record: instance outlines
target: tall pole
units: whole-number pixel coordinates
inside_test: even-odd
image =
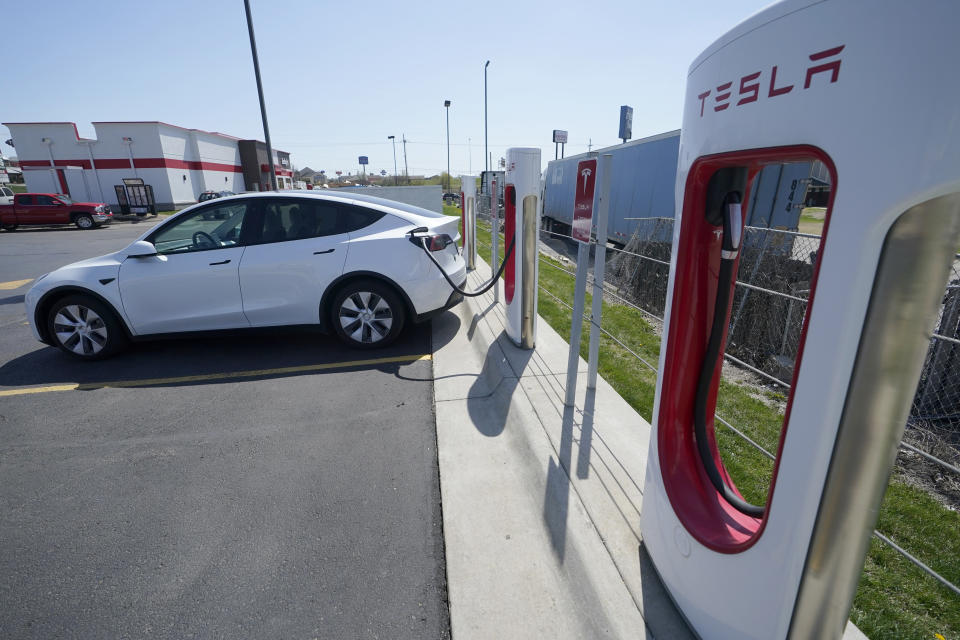
[[[448,99],[446,102],[445,100],[446,114],[446,126],[447,148],[447,190],[451,189],[450,160],[450,147],[449,124],[449,107],[451,103]]]
[[[405,134],[402,134],[403,153],[404,157],[405,167],[405,183],[409,184],[409,176],[407,160],[406,145]]]
[[[393,153],[395,172],[394,171],[395,181],[395,186],[398,185],[397,164],[396,156],[395,137],[396,136],[392,135],[387,137],[392,141],[393,145]]]
[[[271,190],[277,191],[277,183],[271,141],[269,131],[264,97],[260,70],[250,7],[249,0],[244,0],[250,42],[255,74],[264,132],[265,142],[266,143],[270,176]]]
[[[484,66],[484,135],[485,139],[484,148],[485,168],[486,172],[490,170],[488,162],[489,153],[488,148],[488,126],[487,103],[487,69],[491,61],[487,60]]]

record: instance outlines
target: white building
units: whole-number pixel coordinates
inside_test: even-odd
[[[28,191],[64,193],[79,201],[99,201],[118,205],[115,185],[123,185],[123,179],[139,178],[152,187],[158,209],[167,210],[195,203],[203,191],[255,191],[269,188],[269,172],[265,143],[253,140],[244,140],[224,134],[184,128],[160,122],[95,122],[96,139],[81,138],[73,122],[20,123],[3,123],[10,130]],[[292,189],[292,174],[289,153],[274,149],[274,160],[279,188]]]

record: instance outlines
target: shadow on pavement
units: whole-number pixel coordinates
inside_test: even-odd
[[[502,433],[505,427],[513,394],[534,352],[530,350],[515,349],[512,358],[506,358],[503,349],[502,342],[508,341],[504,333],[490,345],[485,354],[481,373],[472,384],[468,394],[467,407],[473,423],[480,433],[488,437],[497,437]],[[504,375],[503,366],[509,367],[509,373]]]
[[[71,383],[94,386],[101,383],[144,381],[133,386],[180,386],[229,382],[232,378],[223,374],[255,371],[263,374],[237,376],[242,379],[260,379],[333,372],[338,368],[311,370],[306,368],[321,365],[411,356],[411,360],[431,353],[429,322],[408,327],[394,344],[382,349],[360,350],[343,346],[337,339],[314,328],[255,329],[197,337],[136,342],[115,356],[101,361],[84,362],[73,359],[54,347],[45,346],[0,365],[0,386],[29,386]],[[396,372],[406,362],[398,361],[350,367]],[[173,381],[163,379],[206,375],[216,378]],[[294,367],[305,367],[304,371],[282,371]]]

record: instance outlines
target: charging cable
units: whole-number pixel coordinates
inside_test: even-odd
[[[723,235],[721,251],[721,258],[711,330],[699,377],[695,398],[694,421],[697,448],[706,472],[713,486],[729,504],[742,513],[754,517],[762,517],[766,507],[751,504],[735,494],[725,481],[717,466],[707,438],[707,402],[718,359],[721,355],[723,333],[729,309],[730,291],[734,275],[733,266],[739,254],[742,234],[741,198],[738,192],[732,191],[726,194],[723,203]]]
[[[434,263],[450,286],[456,291],[467,297],[474,297],[479,296],[485,293],[496,284],[503,272],[507,263],[511,258],[514,246],[515,237],[512,238],[505,252],[504,258],[496,274],[478,290],[473,292],[466,291],[458,287],[451,279],[444,269],[434,257],[426,244],[427,238],[421,236],[420,241],[420,245],[429,258]],[[415,230],[409,235],[413,236]]]

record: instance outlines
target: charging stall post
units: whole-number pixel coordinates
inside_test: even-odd
[[[467,270],[475,270],[477,253],[476,235],[477,211],[477,197],[476,180],[474,176],[461,176],[461,197],[463,240],[462,239],[463,255]]]
[[[761,11],[720,38],[692,63],[688,77],[676,187],[677,213],[641,522],[645,547],[668,592],[695,632],[703,638],[837,638],[843,634],[872,534],[960,236],[960,146],[956,139],[960,84],[947,81],[960,54],[960,6],[952,2],[876,3],[865,0],[789,0]],[[785,254],[798,268],[809,269],[809,294],[770,483],[764,505],[751,505],[742,497],[723,465],[713,428],[719,382],[741,252],[754,250],[743,230],[752,186],[764,165],[819,161],[829,173],[831,190],[819,251],[811,255]]]
[[[567,374],[564,404],[569,407],[574,405],[575,397],[586,290],[586,280],[589,259],[597,168],[596,153],[593,157],[580,161],[577,166],[574,205],[572,216],[572,235],[578,245],[571,330],[568,355]]]
[[[538,258],[539,218],[539,193],[541,166],[540,148],[508,148],[506,156],[506,166],[504,197],[504,223],[505,245],[509,248],[513,243],[513,252],[505,257],[504,276],[504,300],[506,308],[506,332],[511,341],[520,348],[531,349],[535,347],[539,264]]]

